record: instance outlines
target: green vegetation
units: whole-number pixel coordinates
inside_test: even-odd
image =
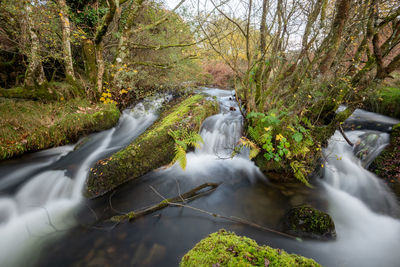
[[[267,114],[255,112],[251,112],[246,116],[249,121],[248,132],[251,139],[255,141],[258,146],[262,148],[263,155],[255,159],[259,163],[265,160],[265,164],[259,164],[263,171],[268,172],[273,171],[277,172],[281,171],[285,171],[285,166],[290,166],[296,178],[303,183],[310,186],[307,179],[307,175],[312,171],[307,168],[307,160],[313,160],[314,158],[310,157],[310,153],[318,153],[320,145],[315,145],[309,129],[313,127],[306,117],[300,119],[297,115],[291,118],[287,112],[280,112],[277,110],[270,110]],[[304,124],[307,128],[303,127]]]
[[[374,172],[386,182],[393,190],[400,200],[400,124],[396,124],[392,129],[390,145],[377,157],[371,165],[370,169]]]
[[[266,246],[260,246],[253,240],[246,237],[242,237],[238,236],[233,233],[222,230],[211,234],[202,240],[192,249],[186,254],[183,257],[180,263],[180,267],[193,266],[268,266],[272,267],[291,266],[312,266],[316,267],[320,265],[313,260],[297,255],[288,253],[280,249],[276,249]]]
[[[365,108],[371,111],[383,114],[389,116],[393,117],[400,118],[400,87],[394,87],[384,86],[377,89],[374,93],[373,91],[365,104]]]
[[[330,239],[336,237],[335,225],[332,219],[328,214],[311,207],[307,205],[303,205],[290,209],[286,216],[284,225],[285,231],[293,235],[300,237],[306,237],[318,239]]]
[[[179,162],[180,165],[183,170],[186,168],[186,153],[188,149],[188,148],[192,147],[193,148],[197,148],[201,145],[199,144],[204,142],[201,136],[198,132],[192,131],[188,131],[187,127],[182,129],[179,129],[174,131],[170,129],[169,134],[174,140],[175,142],[175,156],[171,163],[172,164],[176,163],[174,162]]]
[[[70,143],[77,141],[79,137],[89,133],[99,131],[110,128],[116,124],[119,118],[120,113],[116,106],[111,104],[106,105],[102,104],[92,105],[89,101],[82,99],[77,99],[66,101],[43,103],[37,101],[19,100],[0,98],[0,140],[0,159],[5,159],[20,155],[26,152],[39,150]]]
[[[177,143],[171,135],[172,132],[198,132],[202,122],[205,118],[214,114],[219,110],[216,102],[208,100],[202,95],[195,95],[186,98],[173,106],[168,106],[154,125],[135,140],[127,147],[108,158],[100,161],[91,169],[87,182],[86,195],[91,198],[102,195],[121,184],[138,177],[150,171],[170,163],[176,158],[174,153]]]

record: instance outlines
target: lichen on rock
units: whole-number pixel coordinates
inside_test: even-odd
[[[174,152],[175,142],[169,134],[170,129],[174,130],[182,128],[186,128],[191,131],[199,131],[202,121],[209,116],[215,114],[218,110],[217,102],[208,100],[203,95],[193,95],[182,100],[169,109],[163,112],[158,120],[147,130],[129,145],[124,149],[103,160],[98,161],[91,170],[88,177],[85,195],[90,198],[97,197],[106,193],[120,185],[128,181],[143,175],[150,171],[170,163],[174,157]]]
[[[326,213],[316,209],[308,205],[303,205],[291,208],[287,213],[284,220],[284,230],[288,233],[299,237],[306,238],[310,238],[322,240],[325,239],[332,239],[336,237],[335,225],[330,215]]]
[[[211,234],[202,240],[192,249],[186,254],[183,257],[180,263],[180,267],[199,266],[267,266],[271,267],[278,266],[321,266],[312,259],[310,259],[294,254],[290,254],[280,249],[275,249],[268,246],[260,246],[252,239],[245,237],[238,236],[234,233],[222,229],[217,232]]]

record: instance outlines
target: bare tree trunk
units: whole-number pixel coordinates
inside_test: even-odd
[[[328,40],[327,44],[328,48],[319,66],[320,74],[324,74],[330,69],[332,64],[334,60],[339,47],[343,31],[350,12],[350,6],[351,0],[339,0],[337,5],[335,18],[332,24],[331,30],[328,36],[327,35]]]
[[[34,84],[42,85],[46,80],[43,68],[41,61],[39,52],[40,48],[40,42],[38,37],[34,29],[33,21],[30,16],[32,11],[31,8],[30,3],[27,1],[24,6],[25,14],[25,18],[27,30],[30,38],[30,52],[28,56],[29,64],[26,71],[25,78],[25,86],[32,87],[36,85]]]
[[[74,73],[72,58],[71,46],[70,31],[71,31],[70,26],[70,22],[68,16],[68,9],[65,0],[58,0],[58,3],[60,7],[60,16],[62,28],[62,38],[63,52],[64,60],[65,72],[67,80],[68,81],[69,80],[76,81]]]
[[[256,87],[255,102],[257,106],[260,105],[261,101],[261,96],[263,89],[264,84],[263,81],[263,76],[265,66],[264,62],[266,46],[266,18],[268,10],[267,9],[267,4],[268,0],[263,0],[262,9],[262,13],[260,27],[260,48],[261,57],[257,71],[256,76]]]
[[[97,76],[96,83],[98,92],[100,92],[102,91],[103,79],[105,69],[105,65],[103,55],[103,42],[100,42],[99,44],[95,46],[96,55],[97,71]]]

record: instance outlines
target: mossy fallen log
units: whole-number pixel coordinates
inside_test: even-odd
[[[175,142],[168,132],[171,128],[173,130],[186,128],[191,131],[199,131],[202,121],[209,116],[215,114],[218,110],[217,102],[208,100],[203,95],[194,95],[183,100],[162,114],[155,124],[151,127],[124,149],[103,160],[98,161],[91,170],[87,182],[85,195],[89,198],[95,198],[108,192],[120,185],[128,181],[141,176],[155,169],[170,163],[174,157],[174,152]]]
[[[122,215],[113,216],[110,220],[115,222],[130,221],[135,219],[152,213],[169,206],[172,204],[187,202],[210,193],[216,189],[220,185],[216,183],[205,183],[181,195],[171,198],[165,199],[159,203],[147,208],[137,211],[132,211]]]
[[[235,234],[222,229],[215,233],[213,233],[199,242],[194,248],[184,255],[180,263],[180,267],[199,266],[272,266],[322,266],[313,260],[294,254],[290,254],[280,249],[275,249],[268,246],[260,246],[252,239],[245,237],[240,237]]]

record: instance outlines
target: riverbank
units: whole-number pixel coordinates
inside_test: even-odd
[[[61,101],[44,103],[39,101],[0,98],[0,160],[6,159],[21,155],[27,152],[31,152],[75,142],[82,136],[90,133],[108,129],[115,125],[119,119],[120,113],[117,107],[112,104],[92,104],[90,101],[82,99],[73,99],[66,101]]]
[[[383,179],[389,186],[400,200],[400,123],[392,127],[391,138],[390,144],[375,160],[371,165],[370,169],[377,175]]]

